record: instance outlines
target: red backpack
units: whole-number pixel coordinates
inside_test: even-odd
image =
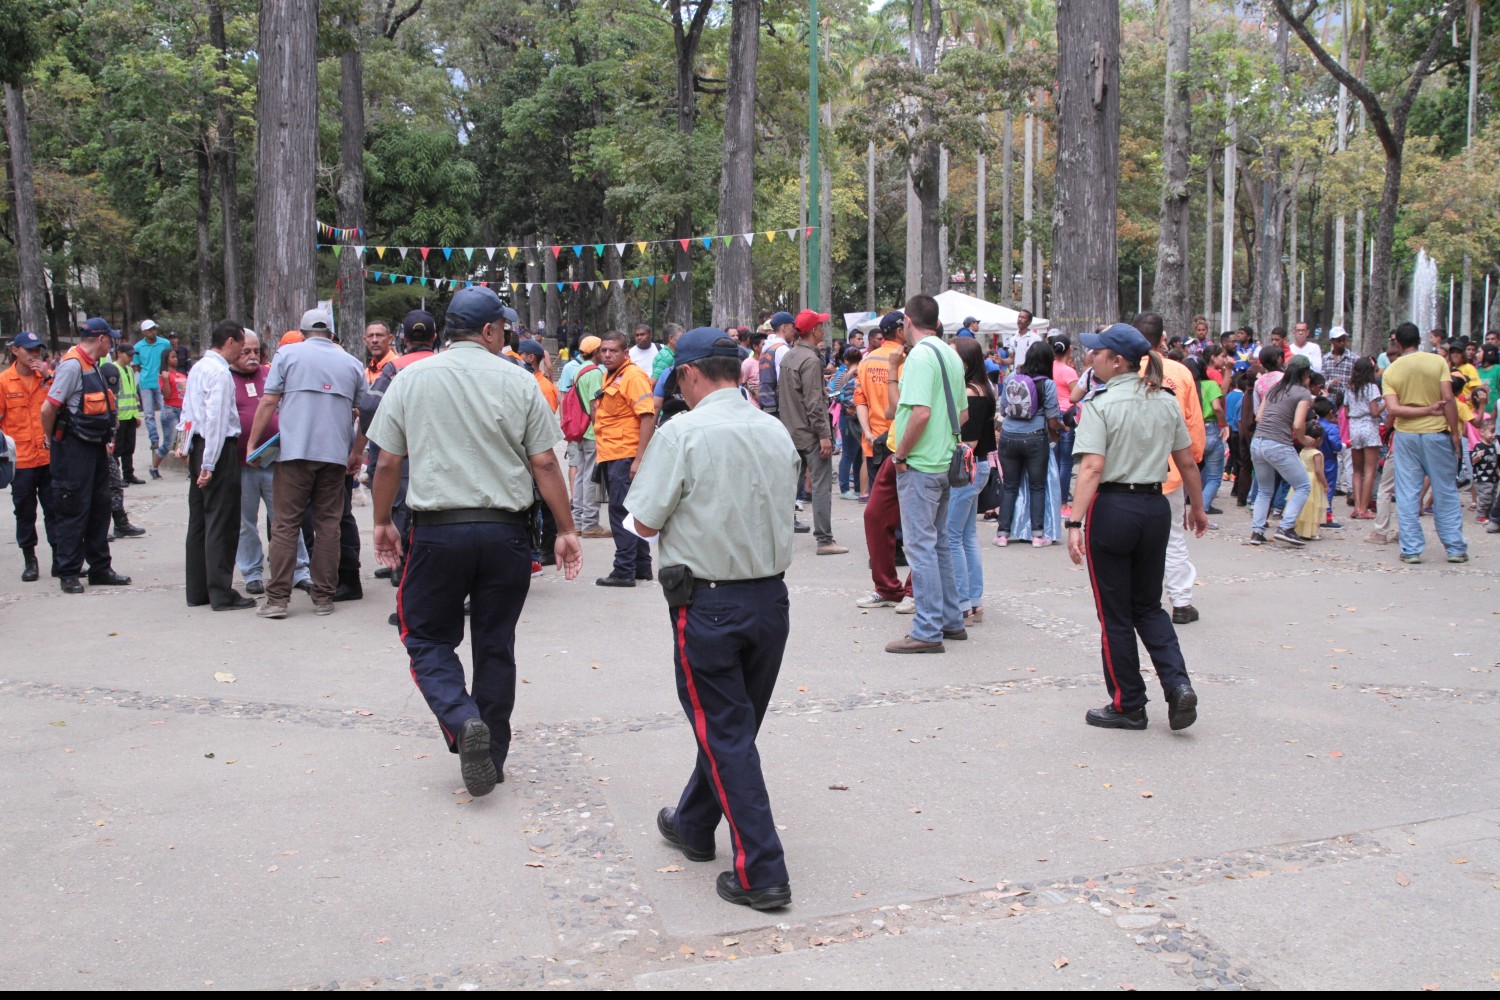
[[[575,442],[582,441],[592,422],[592,414],[581,399],[578,389],[579,381],[583,375],[599,367],[596,363],[582,368],[576,375],[568,393],[564,396],[560,408],[560,425],[566,441]]]

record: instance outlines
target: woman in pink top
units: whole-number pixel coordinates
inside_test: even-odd
[[[1063,429],[1053,447],[1056,460],[1064,519],[1070,516],[1069,507],[1071,498],[1072,456],[1078,412],[1067,402],[1079,378],[1077,371],[1066,362],[1072,345],[1066,336],[1053,336],[1050,341],[1055,357],[1053,364],[1053,380],[1057,388],[1058,400],[1063,413]]]
[[[161,441],[152,456],[151,478],[161,479],[159,468],[164,458],[172,448],[183,402],[183,395],[188,377],[179,370],[177,352],[168,351],[163,355],[166,367],[159,376],[159,387],[162,393],[161,426]]]

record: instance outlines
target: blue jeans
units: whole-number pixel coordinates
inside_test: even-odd
[[[1205,434],[1206,444],[1204,461],[1202,469],[1202,496],[1205,510],[1211,507],[1222,483],[1225,464],[1225,450],[1224,443],[1220,438],[1219,425],[1211,420],[1205,424]]]
[[[841,418],[841,454],[839,468],[839,487],[841,492],[859,492],[860,468],[864,460],[862,445],[862,433],[857,417],[846,409]]]
[[[916,611],[910,634],[912,638],[927,642],[941,641],[944,632],[954,632],[964,627],[954,572],[952,549],[939,534],[946,530],[951,492],[947,472],[925,473],[915,469],[908,469],[895,474],[905,552],[911,574]]]
[[[1057,463],[1058,477],[1062,504],[1068,504],[1071,500],[1070,484],[1073,464],[1073,451],[1076,435],[1075,430],[1064,430],[1059,436],[1058,441],[1052,446]]]
[[[1279,475],[1291,487],[1279,526],[1282,530],[1291,531],[1310,493],[1311,480],[1294,447],[1257,436],[1250,447],[1258,486],[1272,482],[1274,476]],[[1252,531],[1264,534],[1272,499],[1271,490],[1261,487],[1255,498]]]
[[[160,412],[161,428],[161,437],[159,445],[155,448],[155,452],[158,457],[164,457],[168,454],[175,436],[181,413],[180,407],[163,406]],[[157,443],[153,435],[153,444]]]
[[[1403,556],[1419,556],[1423,551],[1425,539],[1420,519],[1420,498],[1424,477],[1431,481],[1434,519],[1439,538],[1449,556],[1466,555],[1467,549],[1462,530],[1462,508],[1456,481],[1460,460],[1448,433],[1417,434],[1397,431],[1393,438],[1395,491],[1400,540]]]
[[[159,444],[159,435],[156,418],[156,413],[162,409],[162,395],[159,388],[151,388],[143,385],[138,387],[139,406],[143,420],[147,428],[150,443],[154,451]]]
[[[263,580],[265,557],[258,522],[259,507],[264,503],[266,514],[267,534],[274,519],[273,496],[274,468],[261,468],[246,464],[241,468],[240,485],[240,524],[235,562],[244,583]],[[310,579],[309,557],[304,540],[299,534],[293,581],[294,585]]]
[[[989,466],[987,460],[977,462],[975,468],[975,481],[972,485],[951,489],[947,522],[947,539],[951,551],[954,578],[961,612],[981,606],[984,586],[980,547],[977,537],[977,509],[978,495],[988,478]]]

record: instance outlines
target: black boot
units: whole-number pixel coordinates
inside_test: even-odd
[[[112,513],[114,527],[113,539],[144,536],[146,532],[130,523],[126,513],[123,509]]]
[[[22,549],[24,566],[21,578],[22,582],[36,582],[39,578],[39,567],[34,547],[27,547]]]

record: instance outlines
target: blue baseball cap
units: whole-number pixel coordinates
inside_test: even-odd
[[[740,360],[745,353],[736,340],[722,329],[710,327],[699,327],[688,331],[679,336],[675,350],[675,365],[680,366],[697,362],[712,357],[724,357]]]
[[[533,356],[539,358],[545,356],[545,350],[539,342],[531,338],[527,338],[519,341],[516,349],[517,353],[523,356]]]
[[[477,285],[462,289],[455,293],[450,301],[445,316],[445,326],[476,331],[501,319],[504,314],[504,307],[495,291],[489,288]]]
[[[410,311],[404,317],[402,325],[409,339],[414,336],[420,340],[430,340],[436,335],[437,325],[435,318],[427,311],[419,309]]]
[[[884,333],[888,333],[895,329],[900,328],[904,321],[904,313],[899,310],[894,310],[881,317],[879,325],[879,329]]]
[[[36,335],[30,332],[24,331],[15,336],[10,345],[15,348],[32,350],[37,349],[43,346],[42,340]]]
[[[1079,337],[1084,348],[1091,350],[1106,349],[1118,354],[1133,362],[1139,362],[1150,350],[1150,344],[1142,333],[1132,325],[1117,322],[1098,333],[1085,333]]]
[[[772,316],[769,322],[772,329],[774,330],[784,325],[791,324],[795,324],[795,318],[791,313],[784,311],[779,311]],[[698,328],[701,329],[712,329],[710,328]]]
[[[81,332],[86,336],[108,335],[119,340],[120,332],[111,327],[106,320],[100,317],[93,317],[86,320],[81,328]]]
[[[986,359],[984,363],[986,372],[992,374],[1000,372],[1000,367],[998,363],[991,359]]]

